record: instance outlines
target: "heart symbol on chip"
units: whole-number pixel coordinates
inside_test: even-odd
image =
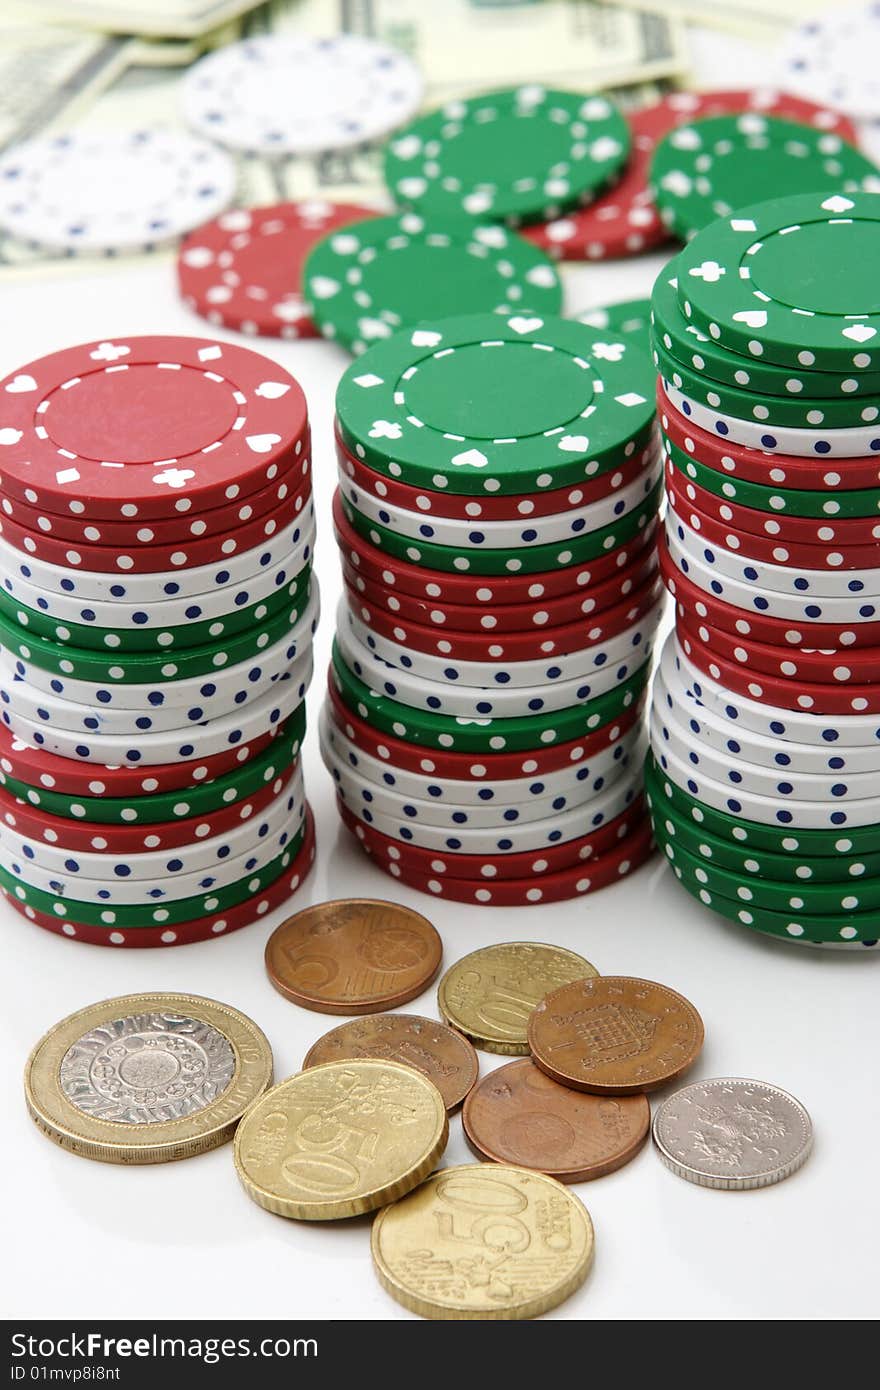
[[[246,441],[249,448],[255,453],[264,454],[270,451],[274,445],[280,443],[280,437],[276,434],[263,434],[265,435],[247,436]]]
[[[0,446],[11,446],[16,444],[22,439],[22,431],[9,427],[4,428],[0,428]]]
[[[418,347],[431,347],[435,346],[442,341],[442,335],[438,332],[427,330],[416,330],[411,336],[411,345]]]
[[[288,384],[271,381],[262,382],[256,389],[255,394],[263,399],[272,400],[278,399],[289,393],[290,387]],[[278,438],[273,436],[274,439]]]
[[[26,393],[37,389],[37,384],[34,378],[26,374],[18,374],[12,381],[8,383],[5,389],[10,393]]]
[[[452,464],[456,466],[470,466],[480,468],[485,467],[489,461],[487,457],[477,449],[473,448],[453,456],[451,460]]]
[[[566,435],[561,437],[558,443],[558,448],[566,452],[578,453],[582,453],[587,451],[589,447],[589,438],[586,436],[574,436]]]
[[[767,313],[762,310],[739,311],[733,315],[733,321],[742,323],[751,328],[758,329],[766,326],[767,320]]]
[[[537,330],[543,327],[543,319],[532,317],[513,316],[508,321],[508,326],[519,334],[529,333]]]
[[[199,270],[209,268],[214,263],[214,253],[209,247],[197,246],[184,251],[182,255],[182,261],[187,266]]]

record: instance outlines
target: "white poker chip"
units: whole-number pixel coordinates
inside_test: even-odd
[[[880,48],[880,10],[875,3],[863,7],[838,6],[794,28],[787,37],[780,51],[778,69],[782,83],[787,89],[804,95],[820,103],[829,105],[856,118],[873,119],[880,117],[880,70],[877,59]]]
[[[408,56],[377,40],[347,33],[323,39],[306,35],[264,36],[223,47],[194,64],[183,81],[182,111],[189,126],[227,149],[273,157],[348,149],[377,142],[406,122],[419,108],[424,84],[418,67]]]
[[[201,139],[174,130],[152,129],[137,131],[79,131],[31,140],[10,148],[0,162],[0,229],[12,236],[41,249],[70,254],[116,254],[150,249],[173,241],[223,211],[234,198],[237,172],[229,156]]]

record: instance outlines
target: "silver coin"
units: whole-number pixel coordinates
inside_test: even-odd
[[[653,1125],[653,1138],[664,1164],[680,1177],[696,1184],[718,1189],[738,1190],[753,1189],[775,1184],[794,1173],[808,1157],[812,1144],[812,1125],[808,1112],[794,1097],[779,1088],[763,1082],[738,1078],[715,1078],[691,1084],[675,1093],[657,1111]]]
[[[236,1069],[235,1053],[227,1037],[206,1022],[171,1013],[145,1013],[109,1021],[83,1035],[68,1049],[61,1062],[59,1080],[64,1096],[82,1113],[114,1123],[149,1124],[184,1118],[205,1108],[229,1087]]]

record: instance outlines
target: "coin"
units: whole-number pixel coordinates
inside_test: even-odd
[[[274,1087],[248,1110],[235,1136],[234,1163],[245,1191],[257,1204],[279,1215],[302,1220],[332,1220],[365,1213],[405,1195],[430,1172],[445,1149],[449,1133],[444,1103],[435,1085],[413,1068],[394,1061],[365,1059],[328,1063],[306,1070]]]
[[[699,1013],[685,998],[665,986],[637,978],[608,976],[576,981],[549,994],[534,1010],[528,1023],[528,1040],[534,1062],[553,1079],[575,1089],[601,1094],[624,1095],[653,1090],[682,1074],[694,1063],[702,1046],[705,1031]]]
[[[289,918],[273,932],[266,945],[265,964],[271,982],[288,1000],[315,1011],[337,1014],[366,1014],[396,1007],[420,995],[438,972],[442,956],[442,941],[432,924],[424,916],[402,905],[380,900],[345,899],[313,905]]]
[[[582,1202],[552,1177],[507,1166],[466,1165],[439,1171],[406,1197],[379,1213],[372,1226],[371,1245],[374,1267],[381,1284],[402,1306],[426,1318],[463,1320],[484,1319],[522,1319],[540,1316],[565,1300],[583,1284],[593,1259],[594,1236],[590,1217]]]
[[[382,1014],[345,1023],[319,1038],[304,1058],[303,1069],[327,1062],[360,1058],[386,1058],[414,1067],[430,1078],[441,1093],[448,1113],[460,1105],[478,1078],[478,1060],[472,1045],[459,1033],[439,1022],[414,1015],[398,1014]]]
[[[739,1078],[717,1078],[694,1083],[673,1094],[657,1111],[653,1129],[654,1141],[665,1165],[684,1180],[715,1189],[744,1190],[772,1185],[791,1175],[805,1162],[812,1148],[812,1123],[805,1107],[786,1091],[767,1083]]]
[[[35,1046],[25,1068],[25,1094],[29,1113],[43,1133],[67,1150],[96,1160],[124,1164],[149,1164],[190,1157],[228,1142],[247,1107],[272,1083],[272,1053],[265,1035],[248,1017],[228,1005],[189,994],[141,993],[100,1001],[61,1020]]]
[[[485,1160],[538,1170],[566,1183],[590,1180],[609,1173],[629,1162],[642,1147],[650,1129],[650,1107],[645,1096],[594,1096],[557,1084],[525,1057],[505,1064],[486,1077],[472,1090],[465,1103],[462,1118],[463,1129],[472,1151]]]
[[[445,973],[438,988],[438,1003],[442,1017],[482,1049],[505,1055],[528,1055],[527,1022],[532,1010],[550,991],[570,981],[596,975],[596,970],[587,960],[560,947],[541,943],[511,942],[482,948],[462,958]]]

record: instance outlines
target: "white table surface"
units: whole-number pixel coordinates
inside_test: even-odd
[[[706,1023],[706,1046],[691,1079],[728,1074],[760,1078],[791,1090],[812,1111],[816,1151],[803,1170],[781,1186],[746,1194],[713,1192],[684,1183],[667,1172],[650,1146],[622,1171],[575,1189],[591,1210],[597,1237],[595,1266],[582,1290],[550,1316],[571,1319],[863,1319],[875,1314],[880,1132],[874,1062],[880,1050],[880,1012],[875,1004],[880,954],[819,952],[754,937],[697,905],[657,858],[615,887],[574,903],[514,910],[461,908],[406,891],[369,864],[337,820],[330,781],[318,758],[315,735],[340,579],[328,512],[335,471],[331,439],[332,393],[347,356],[329,343],[261,344],[300,379],[310,400],[320,534],[316,560],[324,597],[305,759],[307,787],[317,820],[318,862],[292,908],[342,896],[390,897],[428,913],[443,937],[446,964],[480,945],[516,939],[548,940],[582,952],[604,973],[639,975],[668,983],[694,1001]],[[0,1263],[0,1315],[12,1318],[409,1318],[381,1289],[370,1267],[369,1218],[310,1226],[278,1219],[254,1206],[238,1187],[229,1146],[188,1162],[129,1170],[74,1158],[45,1140],[25,1115],[20,1073],[32,1044],[54,1021],[94,1000],[138,990],[192,991],[233,1003],[259,1022],[273,1045],[279,1079],[295,1071],[311,1043],[339,1020],[290,1005],[270,987],[262,966],[263,942],[290,908],[228,938],[182,948],[141,952],[85,946],[39,931],[1,904],[0,1097],[6,1258]],[[204,334],[205,325],[179,305],[168,260],[143,269],[97,271],[1,287],[0,374],[67,343],[143,333]],[[648,293],[665,256],[565,269],[569,312]],[[770,74],[770,55],[724,35],[693,35],[697,85],[755,85]],[[444,1164],[473,1161],[454,1117]],[[437,1016],[433,988],[406,1009]],[[504,1060],[481,1053],[483,1074]]]

